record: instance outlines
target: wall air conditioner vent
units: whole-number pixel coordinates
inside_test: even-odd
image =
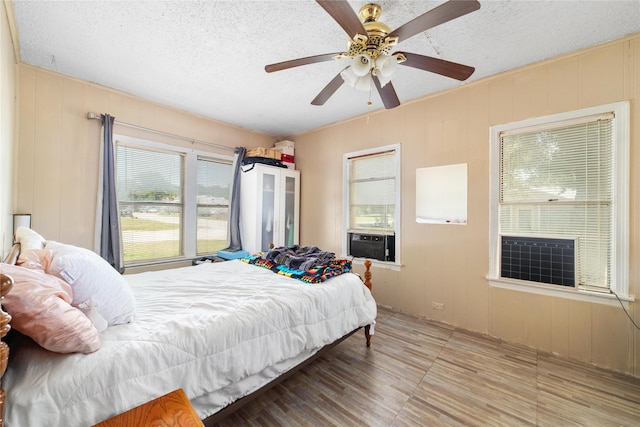
[[[517,236],[503,236],[501,238],[501,251],[500,264],[501,277],[569,287],[576,287],[576,239],[565,239]]]

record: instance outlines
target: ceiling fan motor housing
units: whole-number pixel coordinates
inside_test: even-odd
[[[381,7],[376,4],[367,4],[360,8],[359,15],[367,32],[367,38],[364,43],[366,53],[375,60],[380,55],[389,55],[394,45],[397,44],[397,38],[386,40],[391,31],[390,27],[382,22],[378,21],[382,11]]]

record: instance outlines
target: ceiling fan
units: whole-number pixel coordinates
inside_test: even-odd
[[[347,51],[317,55],[266,65],[265,70],[269,73],[304,65],[334,60],[345,60],[350,63],[328,83],[312,101],[311,105],[322,105],[345,83],[359,90],[370,90],[372,83],[376,88],[386,109],[395,108],[401,104],[390,80],[399,64],[435,73],[462,81],[470,77],[476,68],[440,59],[408,52],[392,52],[393,48],[400,42],[429,29],[479,9],[481,4],[475,0],[450,0],[406,23],[393,31],[385,24],[379,21],[381,6],[374,4],[365,4],[357,15],[346,0],[316,0],[319,5],[342,27],[349,37]]]

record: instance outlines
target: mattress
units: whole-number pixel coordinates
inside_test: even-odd
[[[376,304],[370,292],[356,275],[347,273],[318,284],[310,285],[237,260],[218,263],[210,263],[170,270],[125,275],[135,294],[137,305],[135,320],[130,324],[111,326],[101,333],[102,346],[96,353],[64,355],[49,352],[27,340],[12,347],[12,357],[2,383],[6,391],[5,427],[40,426],[89,426],[179,388],[184,390],[201,418],[211,415],[244,395],[248,394],[312,355],[321,348],[359,327],[376,322]]]

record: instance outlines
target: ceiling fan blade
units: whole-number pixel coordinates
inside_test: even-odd
[[[432,57],[413,53],[401,52],[407,59],[399,64],[435,73],[448,77],[463,81],[470,77],[476,69],[469,66]]]
[[[355,11],[353,9],[346,0],[316,0],[319,5],[343,28],[350,38],[354,38],[355,34],[360,34],[366,36],[367,32]]]
[[[475,0],[451,0],[423,14],[399,27],[390,34],[389,37],[398,36],[399,42],[407,39],[426,30],[479,9],[481,4]]]
[[[335,53],[331,53],[301,58],[296,59],[268,65],[265,66],[265,71],[269,73],[282,70],[304,65],[328,61],[332,60],[338,55],[343,52],[339,52]]]
[[[372,76],[375,85],[385,107],[385,109],[391,109],[396,107],[400,105],[400,102],[398,98],[394,88],[391,82],[388,82],[383,88],[381,85],[377,77],[378,76]]]
[[[344,81],[340,73],[338,73],[322,90],[310,103],[317,106],[324,105],[327,100],[340,88]]]

